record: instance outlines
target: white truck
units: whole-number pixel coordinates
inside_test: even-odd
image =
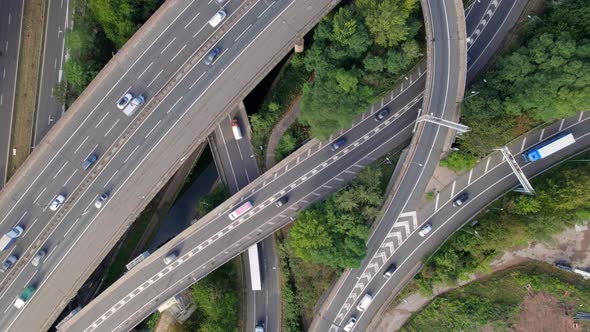
[[[16,240],[23,232],[24,231],[23,227],[19,225],[19,226],[14,227],[12,230],[5,234],[0,238],[0,251],[3,251],[11,247],[12,245]]]

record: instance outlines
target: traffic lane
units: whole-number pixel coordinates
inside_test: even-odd
[[[106,95],[92,94],[87,93],[80,97],[77,103],[92,104],[97,103],[93,110],[88,114],[82,114],[82,112],[74,113],[76,112],[68,112],[69,119],[68,126],[59,129],[61,130],[49,135],[48,141],[46,145],[53,145],[57,147],[59,152],[75,135],[73,134],[80,130],[82,124],[87,122],[91,123],[94,121],[99,121],[101,120],[91,118],[92,114],[99,107],[101,102],[105,100],[108,97]],[[132,83],[128,82],[135,79],[125,75],[133,68],[129,68],[126,72],[123,67],[119,66],[120,62],[112,61],[111,63],[111,67],[108,74],[104,70],[100,77],[103,80],[96,80],[92,87],[90,89],[101,91],[107,91],[111,92],[118,84],[113,85],[112,80],[111,81],[107,78],[101,76],[113,75],[112,72],[124,72],[125,74],[120,77],[117,83],[121,82],[122,87]],[[133,67],[137,62],[141,68],[141,63],[140,61],[145,53],[149,49],[144,48],[145,52],[129,66]],[[172,13],[172,15],[168,15],[168,21],[173,21],[168,24],[168,29],[174,23],[174,19],[178,18],[179,16],[174,17],[175,13]],[[46,165],[42,172],[38,172],[39,176],[47,169],[50,164],[46,162],[41,165]],[[159,15],[157,18],[152,21],[162,21],[162,18],[166,15]],[[115,92],[116,97],[113,100],[113,109],[115,100],[120,97],[119,92]],[[51,156],[56,157],[58,154],[50,150]],[[5,210],[3,205],[2,207],[4,211],[12,211],[12,208],[6,208]],[[160,38],[154,40],[151,46],[155,45],[158,46],[155,42]],[[127,81],[120,82],[121,80],[126,77]],[[136,69],[135,75],[140,74],[136,72],[140,69]],[[31,187],[36,183],[33,183],[28,186]],[[163,21],[163,25],[165,25],[167,21]],[[160,44],[165,43],[161,39]],[[144,40],[147,37],[142,36]],[[127,51],[125,52],[129,53],[131,52]]]
[[[35,127],[33,133],[33,146],[35,146],[47,132],[52,125],[58,120],[64,110],[64,106],[53,98],[52,91],[57,83],[61,82],[64,56],[65,52],[65,32],[67,28],[67,16],[69,1],[68,0],[53,4],[50,1],[48,4],[45,31],[45,35],[43,41],[43,52],[41,68],[41,74],[36,116],[35,117]]]
[[[257,320],[261,320],[265,322],[265,328],[269,331],[279,331],[280,329],[281,295],[279,285],[280,276],[278,270],[278,258],[276,254],[276,250],[274,236],[272,235],[261,241],[261,246],[263,261],[262,268],[263,266],[263,278],[262,283],[263,287],[263,291],[258,293],[264,296],[264,307],[257,306],[256,308],[265,308],[265,311],[258,313]]]
[[[432,243],[436,246],[444,241],[452,232],[457,231],[457,227],[471,218],[496,199],[518,184],[518,180],[512,174],[511,169],[507,163],[501,161],[464,190],[470,193],[470,197],[465,204],[458,208],[452,205],[454,197],[449,197],[437,211],[430,216],[416,228],[414,232],[427,222],[431,223],[433,227],[432,235],[427,235],[427,239],[434,235],[441,226],[449,228],[448,230],[440,232]],[[590,144],[590,134],[588,130],[590,122],[583,120],[567,130],[579,138],[575,148],[566,149],[555,156],[550,156],[547,161],[524,164],[523,161],[521,167],[529,177],[539,173],[549,164],[554,164],[565,157],[581,151]],[[411,256],[423,257],[429,253],[434,252],[434,246],[427,247],[426,251],[414,252],[416,249],[409,240],[394,252],[393,259],[390,258],[389,262],[401,261],[400,267],[408,261],[408,270],[416,264],[416,259],[411,260]],[[370,293],[372,289],[381,289],[383,283],[388,282],[375,277],[367,288]],[[375,297],[376,303],[383,303],[390,292],[386,291],[381,302],[379,302],[379,297]],[[394,274],[406,275],[402,270]],[[468,177],[467,173],[457,180]],[[377,311],[378,307],[374,306],[373,311]],[[453,190],[447,186],[444,190]],[[390,285],[388,289],[394,289]],[[521,150],[519,154],[526,150]],[[372,317],[374,314],[367,317]]]
[[[241,236],[237,235],[240,233],[235,231],[227,235],[231,237],[225,241],[227,242],[225,243],[234,243],[234,245],[239,245],[240,243]],[[411,125],[406,127],[406,131],[404,138],[407,139],[405,136],[409,136],[411,129]],[[391,135],[386,135],[387,138],[388,136],[388,141],[395,142],[395,137],[391,137]],[[367,151],[359,151],[358,153],[365,157],[367,156]],[[282,185],[288,185],[288,182],[285,182],[282,178],[276,181],[278,182],[282,182]],[[317,184],[313,183],[311,184],[312,188],[317,189]],[[202,236],[203,232],[203,228],[202,227],[200,233],[199,231],[199,236]],[[200,258],[204,257],[204,255],[199,254],[201,255],[195,255]],[[263,231],[258,229],[253,232],[261,232]],[[273,211],[271,211],[271,215],[269,216],[271,216],[275,215]],[[219,251],[222,251],[228,247],[223,246],[225,247]],[[224,214],[223,217],[227,218],[227,214]],[[234,239],[232,235],[233,233],[236,237]],[[381,151],[380,153],[385,153],[385,151]],[[247,244],[246,244],[244,248],[247,248]],[[247,227],[246,230],[247,230],[251,227]],[[213,223],[209,223],[210,226]],[[218,244],[218,241],[214,242]],[[191,264],[192,267],[195,264]],[[413,118],[413,116],[409,118]],[[389,148],[391,147],[386,147]],[[207,232],[210,233],[212,232]]]
[[[97,141],[98,143],[94,145],[93,144],[92,139],[88,139],[90,138],[90,136],[86,136],[82,141],[75,149],[73,152],[76,153],[79,151],[84,151],[83,147],[85,147],[91,149],[87,151],[83,154],[84,158],[90,154],[93,153],[102,154],[96,149],[100,146],[97,144],[101,142]],[[159,120],[146,135],[145,138],[152,133],[155,128],[157,127],[160,122]],[[81,176],[85,176],[85,174],[82,172],[77,173]],[[93,201],[96,197],[94,194],[91,198]],[[116,120],[114,124],[109,131],[113,128],[116,123],[117,125],[117,121]],[[130,152],[132,154],[127,157],[132,157],[130,156],[136,151],[134,150]],[[142,134],[141,130],[137,132],[140,136]],[[148,127],[144,126],[139,128],[144,129]],[[64,187],[59,190],[64,191]],[[110,176],[114,176],[116,174],[112,173],[114,174]],[[126,158],[125,161],[128,161],[126,160],[130,158]]]
[[[0,189],[4,186],[7,174],[7,167],[10,150],[10,137],[13,112],[17,73],[18,61],[22,23],[22,15],[24,8],[24,4],[21,0],[3,1],[4,9],[0,14],[0,42],[0,82]]]
[[[468,54],[472,60],[468,64],[469,68],[467,76],[467,84],[470,84],[493,56],[495,52],[500,46],[504,38],[515,24],[523,11],[527,3],[526,0],[504,1],[503,0],[500,4],[484,30],[480,34],[477,41],[469,49]],[[493,29],[487,29],[488,26],[495,28]]]
[[[263,227],[259,227],[255,230],[250,232],[247,236],[248,237],[259,237],[265,231],[261,228]],[[237,246],[240,245],[240,241],[244,239],[243,238],[239,236],[236,238],[231,238],[226,241],[226,243],[233,243],[233,246]],[[214,257],[208,260],[212,263],[218,263],[220,264],[224,262],[223,258],[216,258]],[[169,296],[166,289],[162,291],[161,291],[157,297],[160,299],[165,298]],[[265,218],[261,218],[267,221],[270,217],[271,218],[276,216],[273,214],[272,208],[269,215]],[[227,246],[223,246],[217,251],[214,249],[209,251],[215,252],[216,253],[221,251],[225,248],[227,248]],[[201,259],[206,256],[204,255],[198,254],[200,255],[195,254],[193,257],[197,257]],[[126,289],[124,293],[127,294],[133,293],[134,292],[130,289]],[[385,147],[385,151],[381,151],[378,153],[382,154],[383,152],[388,151],[391,146],[387,146],[389,147]],[[246,242],[247,243],[243,244],[243,249],[247,248],[248,245],[249,247],[249,243]],[[407,134],[409,135],[410,134],[411,126],[407,128]],[[192,263],[189,265],[191,269],[195,267],[196,264]],[[150,312],[150,310],[144,310],[144,314],[146,314]],[[250,231],[250,227],[246,227],[246,231]],[[197,271],[201,268],[203,268],[203,266],[194,270],[195,271]],[[234,232],[235,236],[241,232]],[[146,299],[142,299],[141,303],[145,302]],[[107,326],[107,328],[112,328],[112,326]],[[372,158],[374,159],[375,157],[368,156],[370,157],[368,158]],[[208,261],[205,266],[206,267],[209,263]],[[193,274],[192,270],[188,272]],[[314,189],[316,186],[312,184]],[[271,229],[270,232],[274,231],[275,230]],[[171,247],[175,247],[178,245],[174,245]],[[194,248],[194,245],[189,246]],[[228,254],[228,251],[223,252]],[[93,311],[97,311],[94,308],[93,309]],[[251,220],[247,220],[248,223]],[[213,243],[218,243],[217,241]],[[276,226],[272,227],[276,228]],[[267,235],[263,235],[261,236],[265,236]],[[239,227],[243,225],[238,226]],[[198,276],[197,279],[199,278]],[[150,300],[152,299],[147,299]],[[139,319],[142,317],[138,318]]]

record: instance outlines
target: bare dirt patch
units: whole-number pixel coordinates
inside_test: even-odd
[[[583,331],[580,327],[573,322],[572,314],[574,309],[573,305],[561,302],[553,296],[542,293],[530,293],[525,297],[521,307],[521,311],[512,331],[519,332],[527,332],[531,331],[542,332],[550,332],[559,331],[568,332]]]
[[[17,152],[15,156],[10,155],[7,176],[9,178],[13,175],[18,167],[23,163],[30,153],[32,140],[33,120],[35,110],[39,75],[40,71],[41,52],[46,11],[46,2],[42,0],[25,0],[23,22],[21,38],[21,46],[17,74],[17,80],[14,111],[11,135],[11,148],[15,148]]]

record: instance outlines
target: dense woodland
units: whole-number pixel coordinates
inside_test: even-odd
[[[419,4],[417,0],[356,0],[353,5],[342,7],[320,22],[314,31],[312,47],[305,53],[303,62],[308,71],[314,71],[314,80],[304,85],[300,120],[310,127],[311,135],[324,140],[337,129],[350,126],[354,117],[366,110],[373,100],[393,87],[400,76],[423,55],[416,38],[421,27]]]
[[[558,1],[543,17],[533,16],[526,25],[523,38],[527,41],[523,45],[505,55],[498,57],[470,90],[477,91],[481,93],[465,99],[461,121],[472,128],[472,131],[458,138],[459,151],[443,165],[458,171],[466,170],[477,159],[489,154],[491,150],[501,146],[515,137],[526,132],[536,125],[547,123],[573,115],[579,111],[587,110],[590,102],[590,7],[585,0]]]

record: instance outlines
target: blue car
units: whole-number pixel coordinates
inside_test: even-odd
[[[204,62],[205,62],[206,65],[211,65],[211,64],[219,53],[221,52],[221,48],[220,47],[216,47],[210,51],[207,55]]]

